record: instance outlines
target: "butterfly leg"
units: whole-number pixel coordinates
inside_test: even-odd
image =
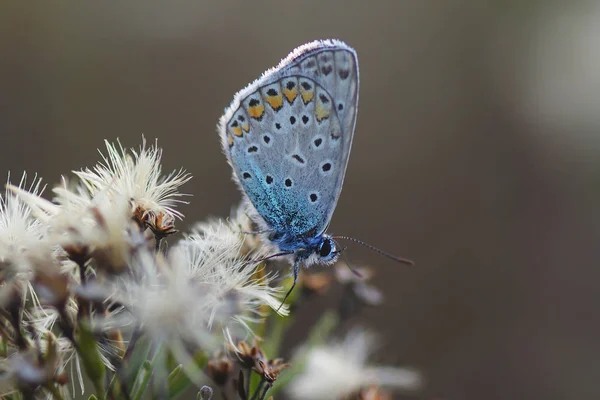
[[[299,271],[300,265],[300,261],[296,258],[293,268],[293,274],[294,278],[293,283],[291,287],[285,296],[280,306],[277,311],[278,311],[285,302],[295,287],[297,282]]]
[[[258,235],[266,233],[271,232],[271,230],[265,230],[261,231],[253,231],[249,232],[241,231],[239,233],[247,235]]]
[[[253,260],[253,262],[258,263],[262,262],[278,257],[294,254],[294,251],[283,251],[285,252],[281,252],[269,255],[262,258]]]

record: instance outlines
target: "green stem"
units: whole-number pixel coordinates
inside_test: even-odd
[[[141,336],[141,327],[139,323],[134,327],[128,346],[120,364],[117,371],[118,371],[122,368],[125,363],[127,363],[133,352],[136,344],[137,344],[137,342]]]
[[[133,396],[133,400],[140,400],[146,389],[152,375],[153,364],[149,362],[145,362],[143,366],[143,372],[142,378],[136,392]]]
[[[265,382],[265,380],[263,379],[261,379],[260,383],[254,393],[251,400],[258,400],[258,396]]]
[[[245,389],[246,397],[249,398],[250,394],[250,384],[252,373],[252,367],[249,367],[247,370],[247,378],[245,384]]]
[[[262,395],[259,400],[264,400],[265,397],[267,393],[272,386],[271,384],[267,384],[265,387],[263,392]]]
[[[154,349],[154,354],[151,361],[146,361],[142,363],[143,373],[144,374],[141,381],[136,390],[136,393],[131,397],[135,400],[139,400],[146,390],[150,379],[153,376],[152,371],[154,370],[156,362],[162,357],[163,344],[153,345]]]

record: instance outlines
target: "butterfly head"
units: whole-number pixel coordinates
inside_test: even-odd
[[[337,248],[335,241],[331,237],[327,235],[323,235],[316,248],[315,252],[317,256],[319,261],[326,264],[332,263],[336,261],[338,257],[340,252]]]
[[[297,259],[301,260],[304,266],[319,265],[330,265],[335,263],[339,257],[339,255],[343,249],[340,249],[335,240],[331,237],[329,235],[323,234],[312,239],[312,243],[308,243],[302,250],[296,253]]]

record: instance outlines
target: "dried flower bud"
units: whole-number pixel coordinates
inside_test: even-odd
[[[69,298],[70,293],[69,286],[69,280],[68,276],[61,273],[58,267],[54,264],[50,264],[44,268],[38,268],[34,277],[33,282],[36,292],[45,303],[53,306],[60,310],[64,308]]]
[[[148,213],[144,219],[145,226],[149,227],[154,234],[157,239],[161,239],[176,233],[179,231],[175,229],[175,218],[169,214],[163,213],[156,215],[153,213]]]
[[[245,369],[252,368],[256,365],[256,361],[260,359],[264,358],[264,353],[255,340],[254,344],[251,348],[245,341],[240,341],[236,347],[230,344],[227,344],[231,351],[235,352],[238,362],[241,367]]]
[[[146,228],[147,210],[139,206],[138,206],[133,210],[133,214],[132,219],[137,223],[138,227],[142,230]]]
[[[208,361],[207,366],[207,370],[208,374],[217,385],[223,387],[227,382],[232,372],[233,368],[233,364],[226,356],[221,355]]]
[[[66,253],[68,258],[79,266],[81,267],[84,266],[91,257],[91,252],[89,246],[85,244],[73,242],[66,243],[62,247]]]
[[[290,366],[291,364],[283,362],[283,359],[279,358],[269,361],[257,360],[254,370],[265,379],[268,383],[272,385],[276,381],[278,376],[282,371],[284,369]]]

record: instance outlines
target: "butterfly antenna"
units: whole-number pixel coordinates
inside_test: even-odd
[[[294,279],[293,283],[291,287],[286,294],[282,302],[277,310],[278,313],[279,311],[295,287],[297,282],[300,264],[299,261],[296,261],[293,267],[293,273]]]
[[[382,255],[399,263],[410,265],[416,265],[413,261],[403,258],[398,257],[384,251],[376,247],[366,243],[362,241],[351,237],[341,236],[332,236],[332,238],[337,239],[342,239],[351,241],[359,244]]]
[[[361,279],[363,278],[361,274],[356,270],[351,267],[346,256],[345,255],[345,251],[347,248],[345,245],[342,249],[336,241],[334,241],[336,245],[337,248],[341,249],[335,252],[335,253],[340,255],[342,258],[343,262],[354,275]]]

